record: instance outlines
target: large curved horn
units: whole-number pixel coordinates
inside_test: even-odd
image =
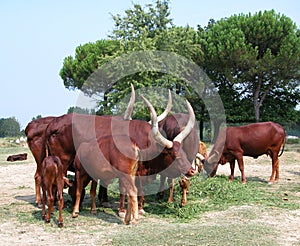
[[[171,110],[172,104],[172,98],[170,88],[168,91],[169,95],[168,93],[168,103],[166,108],[162,114],[157,117],[157,121],[159,122],[165,118],[166,118],[168,114]]]
[[[214,151],[210,156],[209,158],[208,156],[207,163],[209,164],[213,164],[218,162],[220,158],[219,157],[219,153],[218,151]]]
[[[188,135],[192,130],[194,126],[195,122],[195,115],[192,107],[188,101],[186,100],[188,110],[189,114],[189,120],[186,126],[183,131],[182,131],[174,138],[173,142],[176,142],[174,141],[181,143]]]
[[[144,100],[148,107],[150,111],[151,116],[152,132],[153,137],[158,143],[167,148],[172,148],[173,146],[173,142],[169,140],[162,136],[163,135],[159,132],[157,116],[156,112],[154,108],[148,100],[142,95],[141,96],[143,100]]]
[[[168,93],[168,101],[167,106],[163,113],[157,117],[157,121],[159,122],[163,120],[163,119],[167,117],[168,113],[171,111],[172,103],[172,98],[170,88],[168,91],[169,95]],[[151,120],[147,122],[149,123],[150,124],[151,124]]]
[[[133,86],[131,83],[131,95],[130,100],[129,102],[123,118],[125,120],[131,120],[131,116],[133,111],[133,108],[135,100],[135,91]]]

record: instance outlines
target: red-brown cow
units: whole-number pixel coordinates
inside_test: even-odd
[[[172,140],[183,130],[189,119],[189,115],[177,113],[167,117],[163,120],[159,122],[160,131],[165,132],[167,139]],[[187,155],[188,160],[192,163],[196,156],[197,152],[199,148],[199,139],[197,135],[196,125],[194,125],[193,129],[187,137],[186,137],[182,143],[182,147]],[[162,172],[160,186],[159,191],[156,196],[160,199],[162,199],[164,195],[164,186],[166,177],[169,177],[167,173],[165,176]],[[174,180],[172,177],[168,178],[169,194],[168,202],[173,202]],[[183,196],[181,201],[181,205],[185,205],[186,201],[185,197],[186,197],[185,187],[182,182],[180,184],[182,188],[182,194]],[[187,183],[190,180],[185,177],[183,178]],[[160,163],[156,163],[156,165],[160,165]]]
[[[35,181],[36,199],[36,203],[38,204],[38,208],[42,206],[41,199],[41,188],[40,184],[41,180],[41,164],[46,155],[45,146],[46,140],[46,130],[49,124],[52,120],[57,117],[50,116],[49,117],[41,118],[30,122],[25,129],[25,133],[27,137],[27,142],[30,149],[35,159],[37,167],[34,177]],[[124,115],[124,119],[130,119],[135,99],[135,94],[133,85],[130,86],[132,91],[130,100]],[[63,116],[58,118],[63,118],[64,121],[67,117],[67,121],[70,120],[70,122],[64,122],[67,124],[72,124],[72,117]],[[52,125],[52,129],[56,130],[54,123],[54,128]],[[59,120],[55,121],[58,122]]]
[[[27,137],[27,140],[28,146],[32,153],[35,159],[37,166],[36,171],[34,176],[35,182],[36,202],[40,208],[42,207],[41,194],[41,174],[42,176],[41,169],[41,164],[46,155],[45,152],[45,131],[48,125],[55,117],[50,116],[50,117],[41,118],[36,120],[31,121],[26,127],[25,129],[25,133]]]
[[[173,167],[169,168],[173,161],[174,160],[166,158],[163,154],[139,166],[138,173],[138,180],[141,180],[138,187],[139,189],[139,211],[141,214],[145,213],[143,209],[144,197],[141,183],[149,182],[148,177],[157,174],[161,172],[161,184],[159,190],[157,194],[160,199],[163,197],[164,191],[164,185],[166,177],[170,177],[170,171]],[[158,119],[159,123],[158,123],[160,131],[163,132],[167,139],[172,141],[185,127],[187,125],[190,116],[186,114],[177,113],[167,117],[164,119]],[[187,156],[187,159],[192,163],[196,155],[198,148],[199,141],[196,130],[195,124],[191,131],[182,142],[183,149]],[[121,190],[120,199],[119,216],[125,216],[124,200],[125,196]],[[174,182],[172,177],[168,179],[170,189],[169,196],[169,202],[173,201],[173,194]],[[100,186],[98,196],[100,202],[104,196],[107,202],[107,192],[105,187]],[[186,203],[186,199],[182,199],[182,203]],[[175,177],[179,176],[176,173]],[[183,196],[185,193],[183,189]],[[189,180],[186,177],[185,180]]]
[[[145,167],[141,169],[146,170],[148,175],[156,174],[168,168],[167,173],[173,177],[177,177],[181,174],[184,174],[189,177],[195,175],[195,172],[181,147],[181,143],[193,128],[195,121],[195,117],[192,108],[189,103],[187,103],[190,116],[189,120],[185,129],[176,136],[173,141],[168,140],[161,135],[158,129],[158,126],[156,113],[152,105],[145,99],[144,99],[148,106],[151,112],[152,122],[152,128],[148,122],[137,120],[115,122],[112,127],[113,129],[113,134],[112,138],[115,139],[116,147],[121,150],[123,145],[124,147],[123,140],[120,144],[116,135],[120,135],[125,129],[129,129],[129,137],[127,134],[127,141],[130,145],[130,141],[134,141],[140,150],[140,160],[139,167]],[[120,209],[121,214],[124,207],[122,196],[125,196],[125,191],[121,188]],[[120,182],[122,187],[126,186],[121,179]],[[161,163],[158,165],[154,166],[153,163]],[[172,168],[169,168],[172,162],[173,164]],[[147,168],[144,166],[147,162]],[[92,176],[94,174],[88,173]],[[74,215],[76,216],[77,210]]]
[[[222,130],[207,160],[204,164],[204,168],[211,177],[216,174],[219,163],[223,165],[228,162],[230,163],[231,173],[229,179],[234,180],[234,172],[235,160],[237,160],[241,174],[242,182],[246,184],[246,178],[244,172],[244,167],[243,156],[248,156],[256,158],[264,154],[269,155],[272,160],[272,173],[269,182],[271,184],[279,180],[279,162],[278,158],[283,153],[286,136],[285,132],[282,126],[276,123],[270,122],[263,122],[259,123],[255,123],[243,126],[235,127],[229,127]],[[280,154],[279,154],[281,146],[283,146]]]
[[[59,216],[58,219],[58,226],[62,228],[63,224],[62,211],[64,202],[63,195],[64,181],[63,168],[61,162],[59,158],[55,156],[50,156],[45,158],[41,164],[42,175],[41,178],[41,185],[43,193],[42,206],[42,219],[44,219],[46,223],[50,223],[51,214],[54,210],[54,201],[57,194],[58,197]],[[46,215],[46,209],[45,207],[48,200],[48,210]]]
[[[162,127],[163,126],[169,124],[165,129],[161,128],[156,132],[165,131],[166,136],[170,136],[169,140],[161,135],[160,138],[163,139],[165,148],[160,154],[149,161],[144,162],[143,161],[139,167],[137,175],[138,175],[139,207],[140,213],[144,213],[143,207],[144,199],[142,184],[145,183],[151,182],[151,178],[149,181],[149,176],[155,176],[156,174],[160,174],[165,177],[172,179],[186,173],[177,171],[181,169],[177,167],[181,165],[178,161],[174,159],[174,151],[177,152],[176,148],[180,149],[179,157],[180,155],[184,160],[184,166],[189,167],[192,172],[192,175],[186,175],[187,178],[194,176],[196,172],[191,165],[192,161],[196,154],[198,147],[197,145],[199,141],[196,133],[194,113],[192,108],[187,101],[187,107],[190,114],[177,114],[173,116],[167,117],[167,123],[161,123],[164,120],[160,121]],[[124,213],[124,196],[121,191],[119,214],[122,217]],[[175,147],[179,143],[181,144],[169,153],[167,145],[173,142]],[[144,99],[148,106],[151,112],[151,118],[155,112],[155,111],[151,104],[146,100]],[[155,118],[156,122],[151,124],[158,124],[157,119]],[[186,147],[181,147],[183,142]],[[151,122],[153,122],[152,118]],[[172,197],[172,190],[171,195]]]
[[[7,161],[14,162],[14,161],[18,161],[27,160],[27,153],[22,153],[24,154],[19,154],[8,156]]]
[[[83,178],[88,173],[96,180],[100,179],[109,184],[112,178],[118,178],[123,185],[128,195],[128,202],[126,216],[124,222],[125,224],[129,224],[131,220],[131,214],[133,215],[132,224],[136,224],[138,220],[137,190],[135,186],[135,179],[138,163],[139,150],[136,144],[132,143],[127,135],[114,135],[114,137],[111,136],[101,137],[94,141],[94,140],[80,144],[79,148],[78,148],[74,162],[74,167],[76,171],[75,178],[76,176],[76,201],[72,212],[73,217],[78,217],[81,194],[83,187]],[[96,210],[95,196],[96,194],[96,182],[92,181],[91,194],[92,203],[91,210],[94,214]],[[122,146],[121,150],[116,145],[115,141]]]

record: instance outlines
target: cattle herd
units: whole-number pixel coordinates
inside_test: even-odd
[[[204,168],[208,175],[212,176],[216,174],[218,164],[230,163],[231,170],[230,181],[233,177],[235,159],[237,159],[241,174],[243,183],[245,183],[243,156],[247,155],[256,158],[264,153],[272,157],[272,174],[270,178],[270,184],[279,179],[279,162],[278,158],[284,149],[285,133],[281,126],[273,122],[257,123],[239,127],[229,127],[223,130],[220,135],[209,155],[206,154],[206,148],[204,143],[199,141],[195,123],[195,115],[192,107],[187,100],[186,105],[189,114],[182,113],[169,114],[172,104],[172,99],[170,91],[168,104],[163,114],[157,116],[155,109],[145,97],[141,96],[150,111],[151,122],[140,120],[132,120],[131,115],[135,98],[135,92],[132,85],[132,92],[130,101],[123,117],[119,116],[95,116],[72,113],[56,117],[47,117],[34,120],[28,124],[25,130],[28,145],[35,159],[37,166],[34,177],[35,181],[36,199],[38,207],[42,208],[42,218],[49,222],[55,199],[58,203],[59,211],[58,227],[63,226],[62,210],[63,206],[63,188],[68,187],[73,203],[72,217],[77,217],[87,184],[92,183],[90,191],[91,199],[91,212],[96,214],[96,188],[99,179],[100,185],[98,195],[99,201],[104,204],[108,202],[107,195],[107,188],[113,178],[118,178],[120,195],[119,216],[124,218],[124,224],[137,224],[139,215],[145,213],[143,207],[145,200],[142,186],[156,179],[156,175],[160,174],[161,184],[157,194],[158,199],[163,197],[165,180],[167,179],[170,186],[169,202],[173,201],[174,178],[183,176],[179,183],[182,190],[181,206],[187,204],[186,196],[189,186],[189,179]],[[75,173],[74,180],[69,180],[66,176],[68,170]],[[124,206],[126,195],[128,200],[126,211]],[[46,202],[49,208],[47,214],[45,208]]]

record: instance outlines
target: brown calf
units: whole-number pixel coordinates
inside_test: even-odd
[[[45,222],[49,224],[50,220],[51,214],[54,210],[54,204],[55,196],[58,195],[59,216],[58,221],[58,226],[62,228],[63,224],[62,211],[64,202],[63,197],[64,180],[63,171],[63,167],[61,162],[59,158],[55,156],[48,156],[43,160],[42,165],[42,170],[41,185],[43,193],[42,200],[42,219],[45,219]],[[46,216],[46,211],[45,207],[46,203],[46,199],[48,202],[48,210]]]

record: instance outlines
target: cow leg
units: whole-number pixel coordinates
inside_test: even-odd
[[[182,178],[179,182],[180,186],[182,189],[182,195],[181,204],[179,205],[184,206],[185,206],[187,202],[187,192],[189,188],[190,184],[190,180],[185,178]]]
[[[58,223],[58,227],[63,227],[63,221],[62,212],[64,204],[63,193],[64,182],[62,178],[61,176],[61,178],[57,185],[58,195],[58,202],[59,212]]]
[[[46,212],[46,203],[47,201],[46,190],[44,186],[42,186],[42,210],[41,215],[43,220],[45,220]]]
[[[124,221],[124,223],[128,225],[130,223],[130,219],[132,224],[132,225],[136,225],[138,221],[138,210],[137,193],[137,189],[135,185],[135,176],[131,176],[128,181],[126,187],[127,185],[128,200],[127,209]],[[132,216],[132,221],[131,219]]]
[[[146,213],[144,209],[143,210],[145,200],[144,198],[144,194],[142,186],[142,181],[140,177],[138,176],[136,176],[136,184],[138,192],[138,206],[139,214],[144,215]]]
[[[80,172],[78,171],[75,172],[76,186],[76,198],[75,203],[73,209],[72,216],[73,218],[77,218],[79,213],[80,205],[81,193],[83,188],[83,184],[82,179],[80,176]]]
[[[51,186],[49,189],[48,187],[48,210],[46,215],[45,222],[48,223],[50,222],[51,214],[54,210],[54,201],[53,190]]]
[[[277,153],[273,153],[271,156],[272,160],[272,172],[270,177],[269,184],[273,184],[275,179],[276,183],[279,179],[279,160],[277,156],[279,155]]]
[[[244,172],[244,168],[243,155],[239,156],[238,155],[237,159],[239,167],[241,174],[242,183],[245,184],[246,184],[246,178]]]
[[[36,202],[38,206],[38,208],[42,208],[43,204],[42,205],[41,192],[41,177],[39,168],[38,167],[34,176],[35,182],[36,199]]]
[[[57,186],[53,186],[52,190],[53,204],[53,205],[50,212],[52,215],[54,212],[54,207],[56,203],[57,205]]]
[[[274,169],[276,170],[275,175],[275,182],[278,182],[279,180],[279,162],[280,164],[278,157],[275,165],[276,168]]]
[[[168,202],[171,203],[173,202],[173,198],[174,186],[174,179],[170,178],[168,178],[169,193],[169,195]]]
[[[91,202],[91,212],[92,214],[96,214],[96,195],[97,181],[93,180],[92,181],[90,192]]]
[[[118,214],[120,218],[125,218],[126,212],[125,207],[125,203],[126,189],[124,185],[123,184],[121,179],[119,179],[119,188],[120,194],[119,209]],[[129,204],[129,201],[128,202]]]
[[[231,173],[229,177],[229,181],[233,181],[234,179],[234,174],[235,164],[235,160],[231,161],[230,162],[230,167]]]
[[[166,179],[166,177],[162,175],[160,177],[160,185],[159,190],[157,194],[157,198],[160,200],[163,199],[164,195],[164,191],[165,187],[164,186]]]
[[[98,193],[98,199],[101,207],[102,206],[108,208],[112,207],[111,206],[109,202],[108,203],[108,199],[107,190],[108,184],[104,183],[104,181],[100,180],[99,192]]]

